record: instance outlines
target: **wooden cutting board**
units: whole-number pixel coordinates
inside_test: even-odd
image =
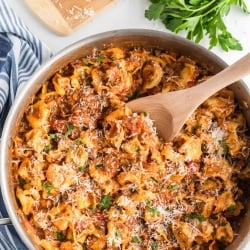
[[[93,18],[101,11],[108,6],[112,4],[118,0],[25,0],[26,5],[30,8],[37,17],[41,20],[51,29],[57,33],[63,35],[67,35],[71,33],[80,26],[89,21]]]

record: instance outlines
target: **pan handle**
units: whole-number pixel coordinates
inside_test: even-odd
[[[0,225],[5,225],[12,224],[10,218],[0,218]]]
[[[10,218],[0,218],[0,225],[7,225],[12,224]],[[0,139],[0,144],[1,142],[1,137]]]

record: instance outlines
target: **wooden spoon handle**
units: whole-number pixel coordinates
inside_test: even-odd
[[[195,91],[198,97],[201,101],[205,100],[213,94],[220,90],[221,89],[239,80],[250,73],[250,52],[243,57],[237,61],[233,64],[229,66],[212,77],[204,82],[192,88],[191,88],[194,94]]]

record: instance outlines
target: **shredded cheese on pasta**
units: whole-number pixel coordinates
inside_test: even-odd
[[[33,228],[37,236],[36,242],[42,249],[90,249],[94,250],[107,249],[212,249],[223,248],[233,242],[238,229],[235,222],[243,213],[245,206],[245,183],[249,182],[249,139],[245,119],[238,107],[232,90],[224,89],[214,95],[202,104],[188,120],[178,136],[172,142],[164,142],[158,135],[153,122],[146,113],[135,114],[125,105],[129,99],[164,91],[171,91],[191,87],[209,77],[209,72],[189,58],[170,52],[154,49],[148,50],[141,48],[110,48],[102,50],[94,49],[92,54],[72,62],[54,74],[52,78],[46,81],[26,110],[12,144],[12,171],[15,181],[15,192],[20,208],[19,213],[26,217],[29,226]]]

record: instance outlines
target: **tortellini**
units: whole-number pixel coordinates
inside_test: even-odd
[[[131,99],[160,92],[173,91],[190,87],[210,77],[208,71],[190,58],[170,51],[164,51],[154,48],[149,49],[137,48],[108,47],[101,50],[93,49],[93,53],[73,61],[57,72],[44,83],[25,112],[15,135],[12,139],[11,151],[12,157],[12,170],[16,197],[19,205],[18,212],[32,230],[39,248],[47,250],[114,249],[134,250],[145,249],[215,249],[231,244],[238,232],[231,224],[241,216],[245,208],[245,188],[249,186],[249,138],[246,133],[247,127],[243,113],[239,110],[232,91],[228,89],[223,89],[208,99],[191,115],[178,135],[171,142],[166,142],[158,136],[153,120],[145,113],[134,113],[125,103]]]

